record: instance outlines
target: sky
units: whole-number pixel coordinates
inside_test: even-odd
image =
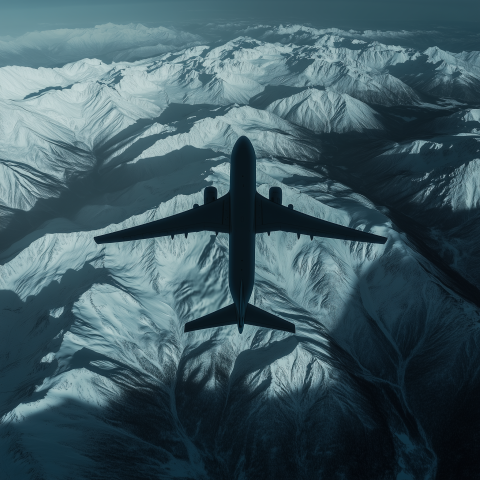
[[[13,1],[1,0],[0,37],[21,35],[27,32],[66,28],[90,27],[111,22],[116,24],[141,23],[147,26],[169,25],[180,26],[190,23],[245,21],[275,23],[309,23],[317,27],[329,27],[361,29],[421,29],[445,27],[462,27],[479,30],[480,1],[476,0],[284,0],[81,0],[17,0]]]

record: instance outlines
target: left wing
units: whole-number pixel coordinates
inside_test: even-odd
[[[302,213],[273,202],[261,195],[257,191],[255,201],[255,229],[256,233],[262,233],[274,231],[283,231],[306,235],[340,239],[347,240],[382,244],[386,243],[387,238],[353,229],[322,220]]]
[[[172,216],[145,224],[111,233],[95,237],[93,238],[97,244],[101,244],[144,239],[171,235],[184,234],[201,231],[205,231],[229,233],[230,229],[230,195],[228,192],[226,195],[212,202]]]

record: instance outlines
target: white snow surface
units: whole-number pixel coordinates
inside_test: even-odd
[[[267,110],[293,123],[306,128],[316,133],[334,132],[339,133],[353,131],[361,132],[367,130],[382,130],[383,127],[378,115],[372,108],[360,101],[353,98],[346,94],[340,94],[330,91],[321,91],[314,89],[309,89],[284,99],[278,100],[268,106]]]
[[[397,66],[435,67],[463,69],[453,93],[467,102],[476,87],[478,51],[452,55],[438,49],[418,50],[378,43],[382,37],[400,41],[413,32],[349,32],[300,26],[258,27],[260,39],[246,35],[212,46],[193,34],[163,28],[105,25],[94,29],[42,32],[0,42],[0,57],[22,48],[32,53],[41,39],[53,52],[48,62],[0,68],[0,454],[3,479],[128,478],[303,478],[357,478],[359,465],[365,465],[365,478],[436,478],[463,447],[456,430],[439,430],[438,425],[458,424],[473,443],[478,419],[472,413],[466,421],[458,412],[472,404],[478,382],[480,314],[473,292],[480,287],[478,241],[480,142],[477,106],[448,103],[435,87],[428,91],[438,104],[421,103],[422,92]],[[273,232],[256,236],[256,285],[250,302],[296,324],[296,335],[248,326],[240,336],[235,326],[183,334],[184,323],[232,303],[228,287],[228,235],[204,233],[98,246],[92,237],[167,217],[203,203],[203,188],[213,184],[221,196],[229,190],[231,149],[240,135],[248,135],[257,153],[257,189],[265,197],[272,186],[282,187],[283,202],[308,215],[389,238],[384,246]],[[389,130],[388,115],[413,119],[405,132]],[[422,226],[396,225],[395,209]],[[437,136],[424,138],[418,125],[422,120]]]
[[[469,108],[471,109],[461,110],[451,115],[437,119],[432,123],[433,129],[438,133],[465,133],[480,134],[480,109]]]

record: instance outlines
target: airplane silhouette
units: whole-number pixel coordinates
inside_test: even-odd
[[[237,324],[240,334],[245,324],[295,333],[295,325],[248,303],[253,289],[255,268],[255,234],[279,231],[296,233],[298,238],[302,235],[325,237],[353,241],[385,244],[387,238],[345,227],[310,216],[293,210],[293,205],[282,206],[282,191],[280,187],[270,187],[269,200],[256,192],[256,156],[252,145],[247,137],[243,136],[237,140],[232,151],[230,175],[230,191],[225,195],[217,199],[217,188],[207,186],[204,191],[204,206],[194,204],[193,209],[156,221],[93,238],[97,244],[101,244],[145,239],[170,235],[173,240],[175,235],[203,231],[229,233],[229,287],[233,300],[233,304],[185,324],[184,331],[189,332],[203,329]]]

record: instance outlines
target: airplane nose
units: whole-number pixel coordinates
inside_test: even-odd
[[[250,142],[250,140],[245,135],[238,137],[236,144],[240,144],[245,143],[249,144]]]
[[[232,153],[232,158],[238,157],[242,158],[244,157],[255,158],[255,152],[252,144],[249,139],[245,136],[241,136],[236,142],[233,148]]]
[[[253,147],[249,139],[245,136],[240,136],[242,137],[239,137],[234,146],[234,149],[249,149],[253,148]]]

